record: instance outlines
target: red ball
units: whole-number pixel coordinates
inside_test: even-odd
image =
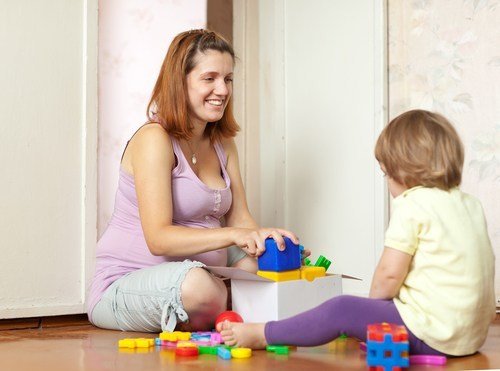
[[[242,317],[237,313],[233,311],[225,311],[220,314],[217,318],[215,322],[216,329],[218,324],[227,320],[230,322],[244,322]]]
[[[176,347],[175,354],[178,356],[198,356],[199,352],[197,347],[178,347],[177,349]]]

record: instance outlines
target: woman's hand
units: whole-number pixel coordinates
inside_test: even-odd
[[[305,258],[309,257],[311,255],[311,251],[307,249],[304,249],[304,250],[301,257],[302,258],[302,262],[303,262]]]
[[[242,228],[234,228],[234,243],[241,248],[248,255],[252,257],[258,257],[264,253],[265,249],[265,240],[270,237],[275,240],[279,250],[282,251],[285,249],[285,243],[283,236],[290,238],[294,243],[298,244],[299,240],[295,234],[287,230],[276,228],[260,228],[256,229]]]

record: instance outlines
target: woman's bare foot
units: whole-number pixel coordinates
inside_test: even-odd
[[[267,345],[264,332],[265,323],[240,323],[225,321],[222,324],[222,328],[221,335],[226,345],[230,346],[243,347],[255,349],[265,349]]]

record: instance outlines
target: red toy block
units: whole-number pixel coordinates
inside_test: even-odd
[[[382,323],[372,324],[368,325],[367,333],[368,340],[383,341],[385,334],[391,334],[394,342],[408,341],[408,334],[405,327],[400,325],[385,323],[386,322]]]
[[[184,356],[188,357],[193,356],[198,356],[199,352],[197,347],[178,347],[177,349],[176,347],[175,354],[178,356]]]

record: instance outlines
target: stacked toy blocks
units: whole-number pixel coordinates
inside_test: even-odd
[[[408,334],[404,326],[386,323],[368,324],[366,345],[367,351],[367,363],[371,370],[382,371],[398,371],[409,366],[409,349]]]
[[[293,243],[289,238],[284,237],[285,245],[285,250],[280,251],[274,239],[270,238],[266,239],[265,244],[266,251],[258,258],[258,265],[259,269],[257,274],[265,278],[278,282],[285,281],[303,279],[311,281],[318,277],[323,277],[331,264],[331,261],[322,256],[319,257],[316,263],[312,265],[309,259],[305,259],[306,265],[302,266],[302,256],[304,247]]]
[[[281,251],[278,248],[274,239],[268,237],[265,241],[265,246],[266,250],[258,259],[258,270],[257,274],[263,277],[276,281],[284,281],[300,279],[301,277],[300,269],[301,265],[301,252],[300,245],[295,244],[288,238],[284,236],[285,246],[285,250]]]

